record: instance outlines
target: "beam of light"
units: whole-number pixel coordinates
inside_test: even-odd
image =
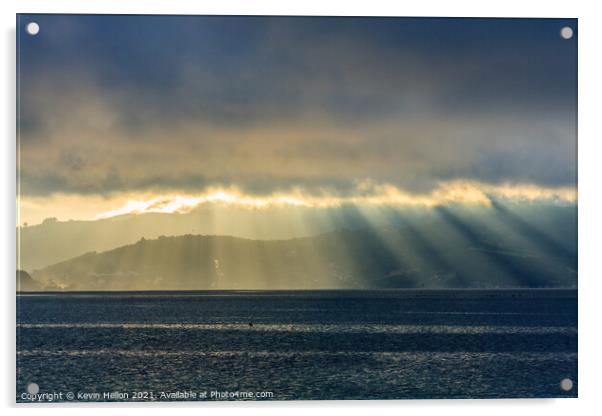
[[[540,286],[544,283],[541,279],[532,264],[523,264],[515,256],[500,256],[491,251],[481,251],[481,255],[489,261],[505,278],[505,284],[534,287]],[[478,247],[483,244],[480,232],[483,228],[475,225],[473,218],[468,221],[452,210],[444,207],[438,207],[437,211],[441,219],[457,232],[472,246]]]
[[[524,240],[532,246],[545,252],[552,259],[573,259],[576,261],[576,254],[563,245],[567,236],[563,234],[563,239],[558,239],[548,233],[545,227],[538,226],[531,221],[524,219],[517,213],[513,211],[496,200],[492,199],[490,204],[496,213],[496,218],[502,227],[510,231]]]
[[[203,194],[197,195],[172,194],[129,200],[118,208],[102,212],[96,215],[95,219],[107,218],[127,214],[158,213],[186,213],[197,207],[207,204],[218,204],[253,209],[284,207],[330,208],[349,204],[371,206],[413,207],[423,207],[430,208],[443,205],[462,204],[490,206],[492,196],[515,201],[530,202],[541,200],[549,200],[562,203],[576,203],[576,189],[568,188],[546,188],[533,185],[516,185],[510,184],[492,185],[469,181],[454,181],[442,183],[430,192],[421,194],[409,192],[390,184],[375,184],[368,181],[358,183],[355,194],[347,196],[311,195],[298,190],[285,194],[274,194],[266,196],[258,196],[244,193],[236,187],[212,189]]]

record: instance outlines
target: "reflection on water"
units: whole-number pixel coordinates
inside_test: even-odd
[[[50,295],[18,296],[18,350],[17,399],[28,382],[39,383],[40,391],[229,390],[273,391],[275,399],[369,399],[471,397],[575,397],[577,392],[577,305],[575,291],[405,291],[237,292],[233,295],[223,292]],[[558,385],[564,377],[575,381],[573,390],[565,392]]]
[[[370,324],[256,324],[252,326],[242,323],[224,323],[200,324],[188,323],[184,324],[170,323],[135,323],[54,323],[18,324],[17,327],[28,329],[34,328],[43,329],[51,328],[56,329],[76,328],[83,329],[110,328],[115,329],[131,329],[198,330],[218,330],[295,332],[324,333],[385,333],[408,334],[451,333],[460,334],[516,334],[520,333],[543,334],[549,333],[566,334],[577,334],[577,327],[554,327],[500,326],[474,326],[416,325]]]

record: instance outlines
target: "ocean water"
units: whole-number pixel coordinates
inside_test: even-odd
[[[444,291],[388,290],[384,291],[271,291],[25,294],[17,295],[17,402],[36,400],[60,400],[89,401],[123,400],[132,401],[167,400],[267,400],[577,397],[577,293],[571,290],[481,291],[474,290]],[[30,382],[39,385],[38,396],[24,396]],[[570,391],[560,388],[563,378],[573,381]]]

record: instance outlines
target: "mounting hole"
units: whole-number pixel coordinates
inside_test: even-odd
[[[569,391],[572,390],[573,386],[573,383],[571,379],[569,378],[564,378],[560,383],[560,388],[565,391]]]
[[[574,34],[573,30],[571,27],[565,26],[566,27],[562,27],[560,31],[560,34],[562,38],[567,40],[572,38]]]
[[[40,29],[39,25],[35,22],[31,22],[27,24],[25,29],[28,34],[33,36],[38,34]]]
[[[29,383],[28,385],[27,383],[26,389],[27,393],[34,395],[38,393],[39,391],[39,385],[36,383]]]

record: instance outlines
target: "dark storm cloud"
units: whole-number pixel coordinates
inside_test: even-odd
[[[199,189],[214,185],[235,185],[260,193],[300,186],[318,192],[322,189],[352,191],[354,181],[368,178],[412,189],[428,189],[441,180],[464,178],[490,182],[514,181],[554,186],[575,184],[576,39],[562,40],[558,30],[568,24],[576,30],[576,20],[544,19],[412,19],[141,16],[22,15],[19,24],[19,63],[22,193],[43,194],[57,192],[94,193],[147,189]],[[24,36],[22,27],[32,19],[41,25],[39,36]]]

